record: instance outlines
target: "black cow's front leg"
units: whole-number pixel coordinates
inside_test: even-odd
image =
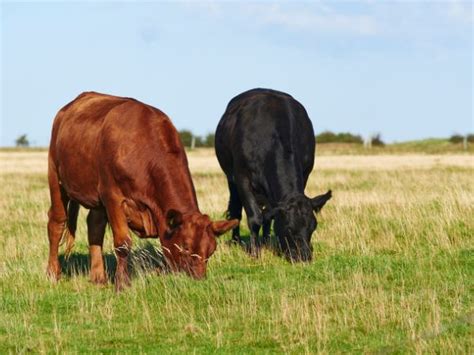
[[[271,219],[269,220],[265,220],[263,223],[263,244],[268,244],[268,243],[270,239],[271,223]]]
[[[260,253],[259,232],[262,225],[262,217],[260,212],[257,206],[253,206],[251,202],[249,204],[247,208],[244,201],[244,207],[246,211],[250,233],[250,252],[253,257],[258,257]]]
[[[263,221],[263,217],[259,207],[255,198],[250,188],[250,184],[245,180],[239,182],[237,184],[242,203],[247,215],[248,224],[250,232],[250,252],[252,256],[257,257],[259,256],[259,243],[258,239],[259,231],[262,225]]]
[[[238,191],[236,184],[228,176],[228,184],[230,195],[229,203],[228,208],[228,219],[238,219],[240,223],[242,216],[242,203]],[[236,242],[240,243],[240,229],[238,224],[232,231],[232,240]]]

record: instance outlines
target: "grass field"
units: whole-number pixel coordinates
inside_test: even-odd
[[[0,353],[35,352],[122,352],[269,353],[400,352],[473,353],[474,293],[474,155],[460,152],[449,155],[404,154],[340,155],[335,150],[318,158],[307,188],[309,196],[332,189],[335,195],[322,211],[317,232],[313,235],[314,261],[307,265],[292,265],[266,249],[260,259],[251,259],[241,247],[228,244],[229,236],[221,237],[218,249],[210,262],[207,280],[198,282],[181,275],[159,274],[159,242],[135,239],[132,263],[133,287],[119,295],[115,294],[111,283],[104,288],[89,284],[85,210],[81,210],[75,250],[67,262],[63,261],[63,277],[58,284],[49,283],[45,275],[48,246],[46,228],[46,214],[49,206],[45,152],[0,152],[1,171],[0,228]],[[189,158],[201,210],[215,218],[221,218],[225,210],[228,196],[225,180],[210,150],[190,152]],[[111,236],[109,231],[106,240],[106,261],[111,275],[114,265]]]

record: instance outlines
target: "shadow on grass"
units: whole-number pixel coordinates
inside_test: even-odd
[[[160,251],[155,248],[151,243],[146,243],[145,245],[133,250],[130,254],[128,265],[130,273],[132,277],[138,273],[162,273],[167,272],[166,263],[163,256]],[[59,256],[62,274],[71,277],[79,275],[89,276],[90,268],[90,259],[89,254],[73,253],[67,258],[63,255]],[[115,255],[112,253],[108,253],[103,256],[107,276],[109,280],[113,282],[117,263]]]

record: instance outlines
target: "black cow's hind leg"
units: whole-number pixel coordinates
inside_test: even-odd
[[[250,252],[252,256],[257,257],[259,256],[259,247],[258,238],[259,232],[263,222],[263,217],[259,207],[254,196],[250,187],[250,185],[246,179],[244,179],[237,184],[239,191],[239,196],[241,196],[241,200],[244,208],[246,212],[250,234]]]
[[[228,184],[230,196],[228,207],[228,219],[237,219],[240,221],[242,217],[242,203],[239,196],[238,192],[237,187],[233,181],[228,177]],[[240,243],[240,228],[238,224],[232,231],[232,240]]]

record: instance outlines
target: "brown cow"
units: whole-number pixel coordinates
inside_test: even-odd
[[[237,226],[238,220],[213,222],[199,211],[195,190],[192,182],[184,149],[176,130],[167,116],[159,110],[136,100],[90,92],[82,94],[59,111],[53,124],[48,163],[48,176],[51,199],[48,226],[50,249],[47,273],[54,281],[60,277],[60,267],[58,259],[58,247],[65,229],[70,250],[75,232],[79,204],[90,209],[87,219],[91,261],[91,281],[97,283],[106,283],[106,278],[102,255],[103,240],[106,224],[110,223],[113,233],[115,252],[118,259],[114,285],[118,291],[130,283],[127,268],[127,260],[131,246],[129,228],[142,237],[160,238],[165,257],[171,268],[176,271],[184,271],[196,278],[204,278],[208,259],[216,249],[216,237]]]

